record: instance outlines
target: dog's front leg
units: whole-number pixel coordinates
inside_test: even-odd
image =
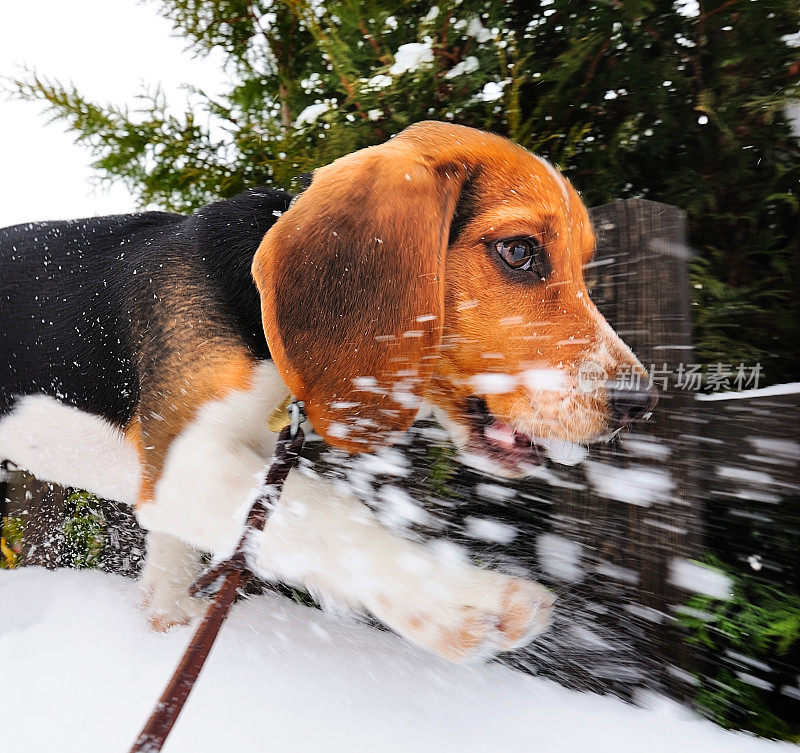
[[[244,388],[223,390],[224,385],[213,387],[213,376],[207,376],[205,386],[176,395],[170,384],[150,391],[155,396],[141,406],[136,437],[142,464],[142,479],[136,511],[137,520],[148,530],[147,558],[141,581],[143,597],[151,624],[162,629],[188,621],[198,610],[197,604],[188,596],[188,588],[198,571],[198,551],[220,556],[230,551],[240,535],[246,504],[259,472],[268,464],[275,444],[275,435],[266,429],[267,418],[287,392],[273,364],[264,362],[253,366]],[[175,419],[167,423],[163,418],[175,414],[174,406],[182,407],[192,417],[176,430]],[[192,379],[199,381],[205,367],[203,361],[192,371]],[[215,391],[221,394],[214,401],[206,398]]]
[[[287,480],[280,503],[259,538],[254,557],[257,570],[264,576],[303,586],[323,602],[336,599],[358,609],[366,609],[386,625],[408,639],[453,661],[480,659],[526,643],[546,628],[553,601],[552,593],[536,582],[482,569],[460,559],[441,555],[423,546],[398,537],[378,523],[369,509],[348,493],[326,481],[309,478],[294,470]]]
[[[248,500],[256,483],[257,475],[269,461],[268,452],[272,438],[264,428],[263,448],[232,434],[207,432],[203,426],[188,431],[170,447],[169,461],[154,490],[153,498],[137,506],[136,514],[139,521],[148,530],[146,563],[142,573],[140,590],[148,619],[154,628],[162,630],[187,622],[204,607],[203,600],[190,598],[188,589],[199,573],[201,552],[220,557],[231,551],[240,534]]]

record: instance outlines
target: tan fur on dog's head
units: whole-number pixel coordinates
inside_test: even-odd
[[[450,124],[428,122],[416,124],[385,144],[356,152],[314,172],[313,183],[266,235],[253,261],[253,274],[261,295],[264,328],[273,357],[292,393],[305,401],[314,429],[332,444],[354,452],[368,450],[408,428],[424,401],[431,402],[459,444],[469,446],[476,418],[464,416],[468,405],[479,404],[486,420],[530,438],[558,438],[585,443],[608,435],[614,428],[604,382],[586,389],[580,383],[582,363],[593,363],[611,380],[620,368],[645,371],[589,301],[581,267],[591,257],[595,242],[586,209],[570,184],[546,162],[501,137]],[[498,255],[498,243],[530,238],[539,263],[528,270],[512,269]]]

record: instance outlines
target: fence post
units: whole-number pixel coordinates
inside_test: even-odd
[[[673,623],[674,606],[685,601],[686,593],[670,581],[675,561],[699,555],[702,536],[702,511],[698,503],[696,474],[699,428],[693,392],[675,386],[681,366],[692,362],[692,350],[685,214],[675,207],[634,198],[593,209],[591,214],[598,241],[596,255],[586,271],[593,299],[604,316],[652,374],[661,395],[652,420],[625,433],[617,445],[593,447],[587,463],[566,475],[574,484],[557,492],[553,513],[553,533],[580,546],[582,563],[592,584],[587,586],[588,598],[599,601],[605,613],[601,621],[633,642],[645,684],[654,680],[677,695],[683,695],[682,681],[691,682],[692,660]]]

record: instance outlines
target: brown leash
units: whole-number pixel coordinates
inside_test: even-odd
[[[283,485],[291,469],[297,464],[305,437],[299,423],[305,420],[302,403],[292,402],[288,407],[291,421],[280,430],[277,442],[274,459],[267,472],[257,498],[249,511],[241,537],[231,557],[212,567],[200,576],[190,589],[192,596],[214,597],[183,656],[147,722],[131,748],[129,753],[159,753],[176,721],[195,683],[240,587],[246,584],[252,575],[247,565],[248,547],[252,535],[263,530],[269,516],[279,499]]]

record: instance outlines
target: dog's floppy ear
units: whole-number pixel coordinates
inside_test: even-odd
[[[407,429],[416,414],[439,355],[444,321],[444,267],[449,228],[467,172],[463,164],[441,162],[422,155],[413,143],[399,137],[387,143],[356,152],[314,172],[312,184],[266,234],[254,258],[252,272],[260,293],[264,330],[275,363],[292,393],[304,401],[315,430],[333,445],[352,452],[367,451],[391,439],[392,433]]]

